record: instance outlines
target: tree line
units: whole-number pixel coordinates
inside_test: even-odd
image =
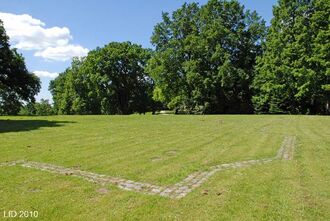
[[[155,25],[151,39],[154,49],[145,49],[139,45],[128,42],[113,42],[103,47],[91,51],[86,57],[73,59],[71,66],[50,83],[49,88],[53,96],[53,111],[57,114],[127,114],[168,109],[184,114],[270,113],[299,114],[329,114],[330,88],[330,0],[279,0],[277,5],[273,8],[273,17],[270,27],[266,26],[265,22],[257,13],[247,10],[237,1],[209,0],[204,6],[196,3],[186,4],[171,14],[163,13],[161,22]],[[4,89],[0,89],[0,114],[6,114],[6,109],[2,109],[5,103]],[[18,96],[17,100],[34,101],[31,96],[27,99]],[[0,86],[4,75],[0,72]],[[39,90],[36,86],[30,95]]]

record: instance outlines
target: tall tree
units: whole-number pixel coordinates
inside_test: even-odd
[[[321,82],[323,88],[320,90],[319,101],[320,107],[316,108],[325,113],[330,114],[330,0],[314,0],[313,4],[313,11],[311,19],[312,27],[313,39],[312,43],[313,47],[313,57],[311,58],[312,68],[318,72],[318,82]],[[318,89],[319,87],[317,84],[316,86]]]
[[[190,113],[249,113],[253,112],[251,100],[252,94],[250,86],[254,76],[254,68],[256,57],[262,53],[261,47],[266,31],[265,24],[255,12],[245,11],[243,6],[236,1],[211,0],[205,5],[200,7],[195,3],[184,5],[170,16],[167,12],[163,14],[163,21],[155,26],[152,38],[152,43],[156,48],[156,52],[148,64],[148,71],[155,81],[156,85],[154,92],[154,98],[164,102],[171,108]]]
[[[79,69],[84,59],[74,58],[71,63],[71,67],[66,69],[63,73],[60,73],[58,77],[50,82],[49,89],[53,97],[54,106],[54,110],[59,114],[89,114],[93,113],[95,114],[99,114],[99,112],[95,111],[98,107],[97,105],[91,106],[95,109],[90,110],[82,100],[81,96],[82,97],[84,92],[88,93],[88,89],[84,87],[83,82],[79,81]],[[92,103],[90,99],[88,103]]]
[[[25,65],[24,58],[14,49],[10,49],[9,40],[8,36],[7,36],[2,22],[0,19],[0,115],[16,115],[19,111],[23,101],[29,102],[33,102],[35,100],[34,96],[39,92],[40,88],[40,82],[38,77],[33,74],[29,73]]]
[[[55,108],[62,114],[129,114],[135,112],[143,113],[147,111],[148,107],[151,103],[150,92],[152,89],[153,83],[150,77],[145,74],[144,67],[151,54],[149,50],[144,49],[140,46],[129,42],[119,43],[113,42],[102,48],[98,48],[90,52],[87,57],[81,60],[74,59],[71,67],[61,74],[58,78],[51,82],[50,87],[53,96]]]
[[[256,77],[254,81],[255,94],[253,101],[258,112],[283,113],[321,113],[325,111],[326,93],[324,85],[327,80],[326,76],[329,71],[329,0],[280,0],[278,6],[275,6],[273,11],[274,15],[266,42],[264,55],[258,60]]]

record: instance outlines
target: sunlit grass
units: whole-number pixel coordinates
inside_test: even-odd
[[[124,191],[109,185],[110,192],[103,194],[96,191],[101,187],[83,180],[20,167],[0,167],[0,210],[27,209],[39,210],[40,218],[47,220],[75,220],[142,219],[217,220],[221,219],[254,220],[282,220],[298,219],[328,220],[330,207],[329,173],[330,169],[330,117],[292,116],[181,116],[169,115],[147,116],[134,115],[130,116],[65,116],[43,117],[0,117],[0,143],[1,149],[0,162],[24,159],[69,167],[78,166],[83,170],[161,185],[174,184],[193,172],[206,169],[216,164],[252,159],[274,157],[285,135],[293,135],[297,137],[294,161],[276,162],[266,165],[218,173],[200,187],[181,200],[176,200]],[[200,192],[205,189],[209,190],[209,194],[205,195]]]

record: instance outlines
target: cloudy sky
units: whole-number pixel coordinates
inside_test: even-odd
[[[88,51],[113,41],[130,41],[140,44],[145,47],[152,47],[150,43],[150,38],[155,24],[161,21],[161,11],[170,12],[178,8],[185,2],[193,2],[193,0],[145,0],[141,1],[133,0],[86,0],[82,1],[64,0],[31,0],[27,1],[17,0],[0,0],[0,18],[4,23],[7,34],[10,38],[11,46],[17,48],[24,56],[29,70],[39,76],[42,82],[42,88],[37,97],[38,101],[42,98],[51,100],[51,96],[48,90],[49,81],[55,78],[59,73],[64,71],[70,64],[72,57],[87,55]],[[276,2],[276,0],[239,0],[245,5],[247,9],[256,10],[268,23],[272,16],[272,7]],[[205,4],[208,0],[195,0],[201,4]]]

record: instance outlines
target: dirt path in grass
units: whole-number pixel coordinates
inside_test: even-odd
[[[31,168],[49,172],[69,176],[79,177],[91,182],[97,183],[102,185],[109,184],[115,185],[122,189],[139,192],[147,194],[156,195],[178,199],[186,196],[190,192],[204,183],[211,176],[220,171],[248,167],[254,165],[270,163],[276,160],[292,160],[293,156],[296,139],[293,135],[285,137],[281,146],[276,156],[272,158],[268,158],[264,159],[243,161],[223,164],[210,167],[207,171],[196,172],[191,174],[181,181],[173,185],[167,186],[159,186],[146,183],[137,182],[130,180],[94,173],[71,168],[67,168],[51,164],[41,163],[39,162],[23,161],[22,160],[9,162],[0,163],[0,166],[19,166],[27,168]]]

